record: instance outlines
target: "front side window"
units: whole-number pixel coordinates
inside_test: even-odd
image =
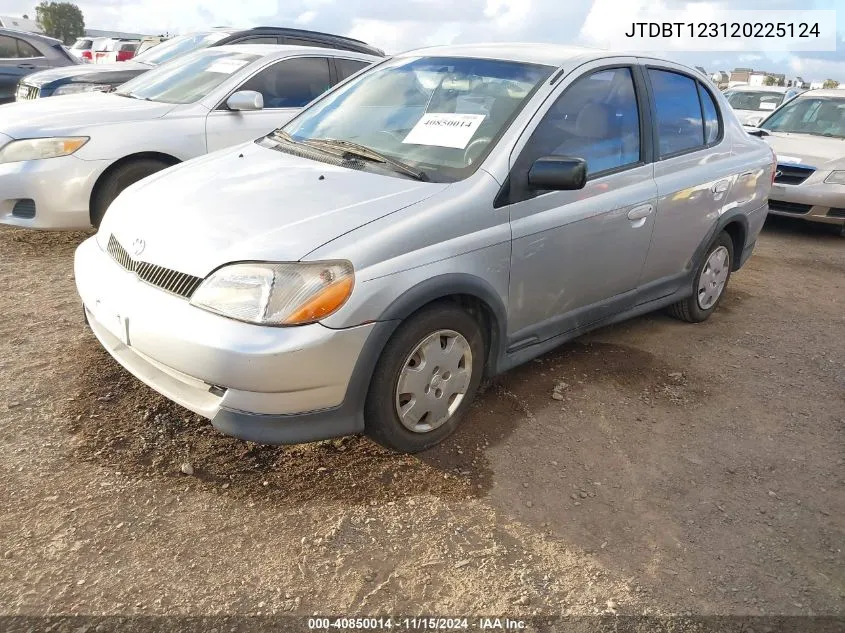
[[[532,134],[518,162],[518,169],[525,172],[534,161],[543,156],[564,156],[581,158],[587,161],[588,176],[638,163],[640,159],[640,127],[638,107],[632,74],[628,67],[595,72],[578,79],[570,85],[550,108]]]
[[[328,89],[331,85],[328,59],[316,58],[298,58],[282,61],[262,70],[243,84],[240,90],[253,90],[262,94],[265,108],[299,108],[313,100]]]
[[[424,172],[430,180],[448,182],[465,178],[473,172],[536,89],[555,69],[549,66],[488,59],[436,57],[400,57],[380,65],[333,92],[282,128],[297,141],[328,139],[351,142],[368,148]]]
[[[775,92],[761,91],[757,92],[745,91],[738,91],[731,94],[728,98],[729,103],[735,110],[758,111],[773,111],[780,105],[784,98],[784,94]]]
[[[196,33],[173,38],[164,42],[135,58],[135,61],[155,66],[162,64],[185,54],[208,47],[228,36],[227,32],[215,32],[211,33]]]
[[[786,104],[764,122],[760,124],[761,128],[775,132],[806,134],[829,137],[845,138],[845,99],[836,97],[798,97]]]
[[[648,72],[654,96],[656,115],[655,124],[657,131],[660,158],[691,150],[704,145],[704,129],[701,106],[695,80],[685,75],[669,71],[659,70],[651,68]]]
[[[222,49],[214,49],[205,51],[200,51],[184,58],[180,58],[141,75],[120,86],[115,93],[122,96],[166,103],[180,104],[193,103],[204,97],[234,74],[249,64],[261,58],[258,54],[235,53]]]
[[[0,58],[5,58],[9,59],[18,57],[17,45],[16,44],[16,39],[11,37],[0,35]]]

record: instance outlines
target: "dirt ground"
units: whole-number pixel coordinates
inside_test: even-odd
[[[845,240],[825,230],[771,217],[752,260],[732,278],[727,296],[710,321],[690,326],[658,313],[595,332],[519,368],[488,384],[459,433],[434,451],[414,457],[391,455],[362,437],[293,447],[265,447],[225,438],[200,419],[161,398],[121,370],[87,333],[73,283],[72,250],[87,236],[0,229],[0,613],[11,615],[76,614],[353,614],[398,613],[528,615],[537,614],[845,614]],[[190,463],[193,476],[179,471]]]

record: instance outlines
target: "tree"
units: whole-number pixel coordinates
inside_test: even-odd
[[[767,75],[762,83],[766,86],[773,86],[777,83],[775,82],[777,81],[775,77]]]
[[[73,43],[75,39],[84,35],[84,17],[78,6],[69,2],[59,2],[43,0],[36,8],[36,21],[46,35],[62,40],[67,45]]]
[[[838,88],[839,84],[839,82],[835,80],[829,79],[828,79],[823,82],[823,88],[828,89],[833,89]]]

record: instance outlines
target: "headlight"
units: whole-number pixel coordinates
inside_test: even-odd
[[[82,93],[86,92],[103,91],[109,90],[110,86],[106,85],[90,83],[68,83],[57,88],[52,94],[54,96]]]
[[[300,325],[317,321],[331,314],[340,308],[351,294],[354,284],[354,270],[349,261],[327,261],[310,263],[254,263],[232,264],[222,267],[207,277],[191,297],[191,303],[196,306],[237,320],[266,325]]]
[[[825,179],[824,183],[834,184],[845,185],[845,171],[832,171],[830,175]]]
[[[41,138],[17,140],[7,144],[0,149],[0,164],[5,163],[52,158],[69,155],[75,152],[88,142],[89,137],[67,137],[63,138]]]

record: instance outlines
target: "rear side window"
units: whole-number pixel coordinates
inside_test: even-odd
[[[336,62],[339,78],[338,76],[339,81],[343,81],[350,76],[356,73],[360,70],[369,65],[369,62],[354,60],[336,58]]]
[[[18,51],[18,56],[22,58],[31,58],[40,57],[41,53],[26,41],[18,39],[17,41]]]
[[[245,44],[269,44],[274,45],[278,43],[278,38],[274,36],[265,36],[261,37],[246,38],[242,40],[238,40],[238,43]]]
[[[313,47],[324,47],[322,46],[331,47],[325,43],[312,40],[299,38],[287,37],[284,43],[288,45],[308,46]]]
[[[327,90],[330,86],[329,63],[327,58],[314,57],[312,58],[296,58],[283,61],[264,69],[245,83],[239,90],[252,90],[262,93],[265,108],[297,108],[305,105]]]
[[[691,150],[704,145],[704,128],[696,81],[682,74],[650,68],[648,72],[654,96],[659,153],[663,157]]]
[[[719,138],[720,134],[720,122],[717,107],[710,92],[699,83],[698,87],[704,119],[704,128],[705,144],[709,145],[716,142]]]

